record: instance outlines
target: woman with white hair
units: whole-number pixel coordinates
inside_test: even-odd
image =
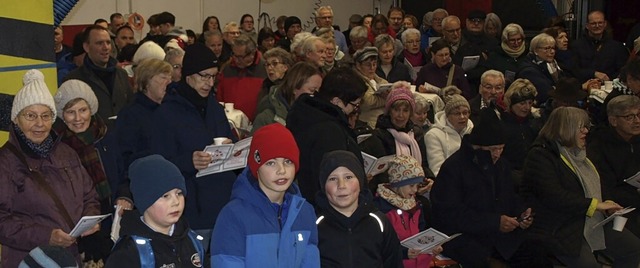
[[[525,35],[521,26],[512,22],[506,26],[502,32],[500,48],[495,50],[490,53],[488,58],[483,65],[487,70],[496,70],[501,72],[505,75],[505,80],[506,87],[515,80],[515,77],[518,70],[518,64],[523,61],[524,61],[527,55],[526,48]]]
[[[533,83],[538,92],[536,99],[538,106],[546,102],[550,93],[554,88],[559,79],[567,76],[560,67],[555,59],[556,49],[556,42],[554,38],[548,34],[542,33],[534,37],[531,41],[529,51],[530,53],[520,65],[517,74],[517,78],[523,78],[527,79]]]
[[[51,129],[58,113],[53,98],[44,80],[44,76],[39,70],[29,70],[23,78],[23,86],[15,96],[11,111],[11,123],[9,133],[9,140],[0,149],[0,215],[0,243],[2,247],[1,258],[3,267],[18,267],[18,263],[35,247],[46,244],[64,247],[79,261],[77,241],[78,237],[72,237],[69,233],[82,216],[98,215],[100,211],[94,184],[74,150],[60,141],[58,134]],[[80,236],[87,236],[99,230],[98,224]]]
[[[424,66],[428,61],[428,56],[420,47],[421,38],[421,34],[419,30],[414,28],[404,30],[402,33],[402,43],[404,47],[402,51],[398,56],[398,60],[401,62],[407,62],[414,68],[418,68]]]

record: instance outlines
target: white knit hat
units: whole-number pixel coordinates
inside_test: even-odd
[[[86,101],[89,106],[92,116],[97,112],[99,107],[97,98],[95,94],[89,85],[84,82],[80,80],[75,79],[71,79],[61,84],[57,92],[54,97],[55,104],[57,109],[57,115],[61,118],[63,118],[63,108],[71,101],[75,99],[80,98]]]
[[[11,113],[11,120],[15,123],[18,115],[23,109],[31,105],[38,104],[44,105],[49,107],[53,114],[53,120],[55,120],[56,112],[55,104],[52,96],[47,86],[44,81],[44,76],[42,72],[33,68],[32,70],[27,71],[23,77],[23,86],[14,97]]]
[[[156,58],[154,59],[164,60],[165,54],[165,50],[156,43],[152,41],[148,41],[140,45],[133,57],[133,62],[138,65],[142,60],[150,58]]]

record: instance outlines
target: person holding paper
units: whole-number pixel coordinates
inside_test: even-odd
[[[626,179],[637,176],[640,169],[640,117],[640,98],[634,95],[622,95],[612,99],[607,105],[607,110],[609,126],[597,130],[592,133],[590,142],[587,146],[587,155],[596,167],[600,176],[603,190],[610,193],[612,197],[624,207],[629,206],[640,209],[640,196],[637,188],[625,182]],[[636,210],[624,216],[628,218],[626,228],[640,238],[640,215]]]
[[[442,88],[453,85],[458,87],[462,92],[463,96],[469,98],[475,93],[473,93],[465,76],[465,71],[459,66],[451,62],[451,57],[450,46],[445,40],[440,39],[434,42],[433,42],[430,48],[431,58],[431,62],[425,65],[417,74],[416,83],[419,92],[428,93],[429,91],[425,84],[431,85],[441,89]]]
[[[515,191],[508,162],[501,157],[505,141],[502,123],[492,108],[486,108],[481,111],[479,120],[471,133],[463,138],[461,147],[442,164],[430,194],[433,211],[433,227],[446,234],[462,233],[462,235],[443,245],[444,255],[455,260],[464,267],[485,267],[494,262],[507,264],[511,267],[549,267],[545,255],[537,244],[525,240],[526,231],[534,221],[532,209],[524,206]]]
[[[366,177],[362,164],[354,154],[348,151],[338,150],[326,153],[323,157],[319,167],[319,183],[321,188],[316,197],[318,216],[317,222],[321,267],[374,267],[393,268],[402,267],[402,257],[401,246],[396,233],[386,216],[373,205],[371,193],[366,186]]]
[[[501,34],[501,39],[500,48],[492,51],[490,53],[487,60],[480,66],[486,70],[496,70],[501,72],[504,74],[507,86],[511,84],[515,79],[515,76],[518,70],[518,64],[527,57],[526,48],[525,35],[521,26],[514,23],[509,23],[504,29]]]
[[[185,195],[194,193],[188,192],[183,175],[175,165],[159,155],[155,154],[135,160],[130,166],[129,173],[131,180],[131,190],[136,203],[137,210],[125,211],[121,222],[120,237],[105,265],[106,268],[138,267],[208,267],[204,256],[205,252],[197,235],[189,226],[182,216],[185,208]]]
[[[540,132],[525,160],[523,174],[523,184],[520,192],[536,213],[536,222],[533,223],[531,232],[533,238],[543,242],[549,251],[568,267],[601,267],[593,253],[601,251],[613,260],[613,267],[637,267],[640,263],[640,240],[625,228],[620,232],[612,230],[612,224],[599,225],[608,215],[624,208],[613,201],[604,201],[612,197],[607,188],[602,187],[599,172],[586,155],[586,138],[590,128],[590,120],[586,111],[573,107],[561,107],[554,110]]]
[[[360,120],[365,121],[370,127],[374,128],[378,116],[383,113],[384,104],[389,91],[386,90],[378,92],[379,86],[383,84],[388,84],[388,81],[378,76],[376,72],[378,61],[378,49],[374,47],[366,47],[356,52],[353,57],[355,64],[355,69],[367,83],[367,89],[362,99]]]
[[[211,267],[274,267],[307,268],[320,267],[320,260],[318,248],[318,236],[313,207],[302,197],[297,184],[293,183],[294,177],[299,168],[299,150],[290,131],[278,122],[264,126],[254,133],[249,151],[248,165],[238,177],[234,185],[231,201],[221,211],[213,231],[211,241]]]
[[[0,235],[2,268],[18,268],[18,263],[35,247],[48,245],[64,247],[80,263],[76,237],[71,237],[69,233],[82,216],[99,215],[100,208],[93,182],[73,149],[60,141],[58,134],[52,130],[53,123],[56,119],[57,111],[54,100],[45,82],[44,74],[37,70],[28,70],[23,78],[24,85],[14,97],[10,117],[12,122],[9,127],[9,140],[0,149]],[[85,236],[92,234],[99,230],[99,224],[81,235]]]
[[[388,218],[401,241],[410,237],[426,229],[427,224],[426,219],[430,220],[430,206],[427,199],[418,194],[418,189],[425,180],[425,174],[419,162],[414,157],[403,155],[397,155],[389,164],[389,168],[386,173],[389,178],[389,183],[379,184],[376,193],[375,204]],[[403,248],[403,264],[405,268],[424,267],[429,267],[433,256],[438,254],[442,251],[442,247],[438,246],[429,252],[422,252],[418,249],[408,248]]]
[[[545,103],[549,97],[549,93],[553,91],[558,81],[570,75],[564,71],[555,59],[556,49],[556,42],[554,38],[547,34],[543,33],[535,36],[530,42],[529,53],[525,60],[520,62],[516,77],[530,80],[535,86],[539,94],[537,95],[536,100],[537,105],[539,106]]]

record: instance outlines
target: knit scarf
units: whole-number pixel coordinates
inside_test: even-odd
[[[94,116],[88,129],[81,133],[75,133],[63,124],[65,129],[60,130],[62,143],[63,142],[75,150],[79,157],[83,166],[87,171],[92,179],[94,185],[100,200],[107,199],[111,197],[111,191],[105,171],[98,152],[100,148],[96,148],[95,142],[105,136],[107,128],[103,121]]]
[[[55,139],[53,138],[51,133],[47,136],[43,142],[39,144],[37,144],[28,139],[25,134],[16,124],[12,124],[17,137],[20,144],[33,152],[37,157],[41,158],[45,158],[49,156],[55,143]]]
[[[501,47],[506,54],[513,58],[517,58],[521,56],[524,53],[525,49],[525,45],[523,41],[521,45],[519,48],[515,50],[510,48],[506,43],[502,42],[501,45]]]
[[[573,172],[577,175],[585,193],[585,198],[595,198],[600,201],[602,200],[600,180],[599,176],[594,166],[586,156],[586,150],[582,149],[565,147],[558,144],[561,156],[568,161]],[[601,250],[606,248],[605,243],[604,231],[603,227],[592,228],[598,223],[605,219],[603,213],[597,211],[590,217],[586,215],[583,234],[589,245],[592,251]]]
[[[416,159],[420,164],[422,161],[422,159],[420,150],[416,140],[414,137],[413,129],[407,133],[396,130],[392,128],[386,129],[391,133],[394,138],[396,147],[396,155],[409,155]]]
[[[402,210],[407,211],[412,209],[416,207],[416,202],[415,198],[404,198],[400,196],[389,188],[386,184],[379,184],[376,191],[379,196],[390,203],[392,205]]]

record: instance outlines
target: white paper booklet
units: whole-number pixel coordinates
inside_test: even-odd
[[[389,162],[393,159],[394,155],[390,155],[379,158],[373,156],[366,153],[362,152],[362,156],[364,161],[364,167],[366,176],[374,176],[381,173],[385,171],[388,167]]]
[[[375,94],[384,94],[389,92],[392,88],[393,83],[386,83],[384,84],[377,84]]]
[[[76,225],[71,231],[69,235],[73,237],[80,237],[83,233],[92,228],[103,220],[112,215],[110,214],[104,214],[106,215],[86,216],[82,217]]]
[[[621,216],[635,210],[636,209],[631,207],[627,207],[618,211],[617,211],[602,221],[592,227],[594,229],[607,223],[612,220],[617,216]]]
[[[249,152],[249,148],[252,138],[250,137],[245,139],[241,140],[234,144],[210,145],[205,147],[204,151],[212,155],[213,159],[207,168],[200,170],[195,177],[199,177],[207,175],[236,169],[246,167],[247,163],[247,156]]]
[[[401,245],[407,248],[412,249],[420,250],[420,253],[426,253],[430,251],[434,248],[447,242],[461,235],[461,233],[459,233],[449,236],[433,228],[428,229],[401,241]]]
[[[480,55],[475,55],[477,56],[466,56],[463,58],[462,65],[461,67],[466,71],[468,71],[476,67],[479,62],[480,58]]]
[[[640,189],[640,171],[632,176],[623,181],[635,187]]]

